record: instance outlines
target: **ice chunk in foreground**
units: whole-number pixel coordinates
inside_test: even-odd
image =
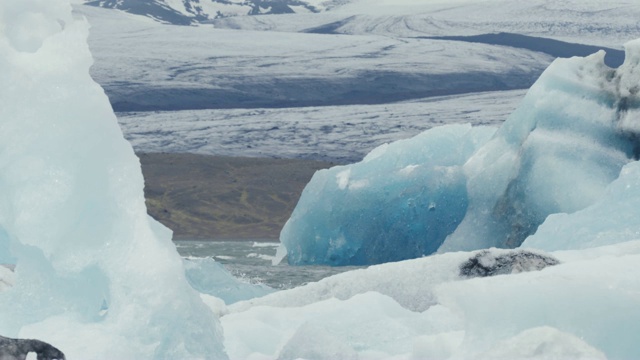
[[[458,273],[461,265],[481,254],[500,258],[510,254],[523,254],[520,250],[493,249],[471,253],[454,252],[410,260],[372,266],[366,269],[342,273],[301,287],[270,294],[264,297],[234,304],[228,307],[228,314],[221,319],[225,332],[225,345],[231,359],[332,358],[334,349],[341,349],[346,358],[371,359],[561,359],[584,358],[637,359],[640,355],[636,336],[640,328],[639,295],[640,291],[640,239],[605,247],[542,254],[559,260],[558,264],[525,272],[504,274],[487,277],[469,278]],[[332,346],[322,347],[323,341]]]
[[[606,356],[600,351],[592,347],[576,336],[568,333],[564,333],[552,327],[544,326],[527,330],[511,338],[500,342],[495,346],[486,352],[480,355],[480,358],[497,360],[530,359],[576,359],[607,360]]]
[[[516,248],[541,225],[550,214],[572,213],[590,206],[602,198],[608,185],[618,177],[622,166],[640,157],[640,98],[637,93],[640,86],[640,40],[626,44],[627,58],[619,69],[608,68],[603,62],[604,51],[585,58],[557,59],[531,88],[518,108],[487,142],[491,130],[453,126],[432,129],[412,139],[400,141],[375,150],[360,163],[319,171],[307,186],[296,208],[280,235],[290,264],[321,263],[335,265],[379,263],[417,257],[439,251],[471,250],[492,247]],[[280,257],[286,253],[280,248]]]
[[[0,5],[0,161],[0,249],[2,260],[16,262],[14,286],[0,294],[0,334],[13,337],[42,339],[60,348],[70,359],[218,358],[225,358],[219,322],[186,281],[181,260],[172,244],[170,231],[147,216],[143,196],[143,180],[138,159],[122,135],[104,91],[88,76],[92,60],[86,42],[88,27],[86,21],[72,18],[69,1],[3,0]]]

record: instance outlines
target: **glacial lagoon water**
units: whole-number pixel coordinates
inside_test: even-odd
[[[179,254],[184,258],[211,258],[224,265],[227,270],[236,277],[251,283],[260,283],[279,290],[297,287],[310,282],[318,281],[326,277],[360,267],[349,266],[341,267],[317,266],[291,266],[284,262],[279,265],[272,265],[271,261],[274,257],[279,243],[262,239],[254,240],[226,240],[222,241],[212,240],[178,240],[174,241]]]

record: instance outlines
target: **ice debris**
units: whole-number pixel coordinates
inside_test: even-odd
[[[541,270],[546,267],[559,264],[559,261],[552,256],[541,252],[521,249],[501,251],[497,249],[490,249],[480,251],[460,265],[460,276],[469,278],[511,274],[523,272]]]

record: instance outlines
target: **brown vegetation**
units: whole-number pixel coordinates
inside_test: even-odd
[[[139,154],[145,179],[145,195],[149,214],[173,230],[175,239],[277,239],[281,229],[293,210],[304,187],[309,181],[316,170],[329,167],[335,164],[325,162],[291,159],[243,158],[187,154],[152,153],[154,154]]]

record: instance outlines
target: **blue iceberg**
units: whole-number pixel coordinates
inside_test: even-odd
[[[342,265],[371,264],[414,258],[439,252],[481,249],[491,247],[514,248],[520,246],[551,214],[574,213],[595,203],[605,195],[607,186],[617,179],[623,166],[637,159],[640,153],[638,110],[640,41],[626,43],[626,60],[617,70],[604,65],[605,52],[601,51],[585,58],[556,59],[530,89],[520,105],[497,131],[484,127],[446,126],[429,130],[411,139],[388,144],[374,150],[360,163],[317,172],[304,191],[298,205],[281,233],[280,257],[287,256],[290,264],[319,264]]]
[[[378,147],[365,157],[360,163],[318,171],[305,189],[295,210],[282,231],[281,240],[287,250],[289,262],[293,264],[359,265],[401,260],[435,252],[449,234],[455,230],[467,211],[468,201],[465,177],[462,166],[475,151],[491,137],[495,129],[487,127],[472,127],[468,125],[450,125],[433,129],[410,139],[396,142]]]

